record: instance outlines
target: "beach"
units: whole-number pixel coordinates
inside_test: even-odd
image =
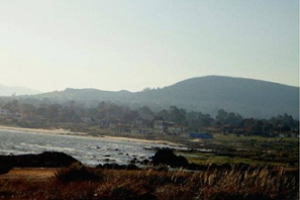
[[[45,129],[31,128],[15,127],[0,125],[0,130],[5,130],[23,132],[33,133],[46,134],[65,135],[70,135],[82,137],[87,137],[94,138],[98,140],[111,141],[124,141],[140,143],[151,144],[160,144],[172,146],[183,146],[180,144],[176,143],[167,141],[159,140],[153,140],[141,139],[125,137],[111,136],[107,135],[95,136],[89,135],[88,133],[80,132],[73,132],[69,130],[63,129]]]

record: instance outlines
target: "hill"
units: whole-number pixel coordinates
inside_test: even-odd
[[[126,104],[132,107],[138,107],[146,105],[155,110],[166,108],[172,105],[189,110],[197,110],[204,113],[208,113],[214,116],[220,108],[227,111],[240,113],[243,117],[254,117],[263,118],[285,113],[289,114],[296,118],[299,118],[299,87],[294,87],[265,81],[241,78],[237,78],[217,76],[207,76],[205,77],[191,78],[160,89],[152,89],[136,92],[121,91],[117,92],[103,91],[95,89],[67,89],[63,91],[59,91],[32,96],[32,97],[40,99],[46,98],[53,101],[65,101],[72,100],[86,102],[90,102],[87,104],[96,104],[101,101],[112,101],[118,103]]]
[[[15,87],[5,86],[0,84],[0,96],[10,96],[14,94],[17,95],[32,95],[41,93],[41,92],[31,89],[23,87]]]

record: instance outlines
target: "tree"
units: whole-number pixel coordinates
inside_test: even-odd
[[[5,104],[3,108],[10,110],[12,112],[19,112],[20,110],[20,108],[18,100],[13,99],[13,100],[8,102],[8,103]]]
[[[171,106],[169,110],[169,120],[178,124],[184,125],[186,122],[186,111],[183,109],[179,109],[175,106]]]

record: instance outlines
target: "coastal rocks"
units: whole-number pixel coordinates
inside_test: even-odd
[[[125,165],[120,165],[115,163],[111,164],[112,163],[107,163],[102,165],[100,164],[95,167],[97,168],[104,169],[108,169],[123,170],[140,170],[140,168],[133,164]]]
[[[168,165],[172,167],[184,167],[184,168],[188,167],[189,164],[186,158],[182,156],[176,156],[171,149],[159,149],[156,154],[152,157],[153,164],[155,165],[159,165],[163,164]]]
[[[12,170],[12,166],[11,166],[7,164],[1,163],[0,166],[0,174],[5,174],[9,172],[10,170],[11,168]]]
[[[0,158],[0,164],[5,163],[6,166],[17,167],[67,167],[74,163],[80,163],[79,161],[72,157],[64,153],[58,152],[44,152],[40,154],[15,155],[9,155],[5,156],[1,155]]]

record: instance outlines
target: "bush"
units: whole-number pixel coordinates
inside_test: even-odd
[[[77,181],[91,181],[89,180],[97,181],[101,180],[103,177],[102,173],[100,170],[92,169],[88,168],[83,165],[79,163],[73,163],[69,168],[65,168],[58,171],[55,175],[56,179],[57,179],[64,182]]]
[[[9,165],[5,164],[1,164],[0,167],[0,174],[5,174],[9,172],[12,167]]]
[[[156,165],[164,164],[169,165],[172,167],[187,167],[189,163],[188,162],[186,158],[182,156],[176,156],[171,149],[161,149],[156,152],[157,153],[153,156],[152,161],[153,159],[153,164]]]

